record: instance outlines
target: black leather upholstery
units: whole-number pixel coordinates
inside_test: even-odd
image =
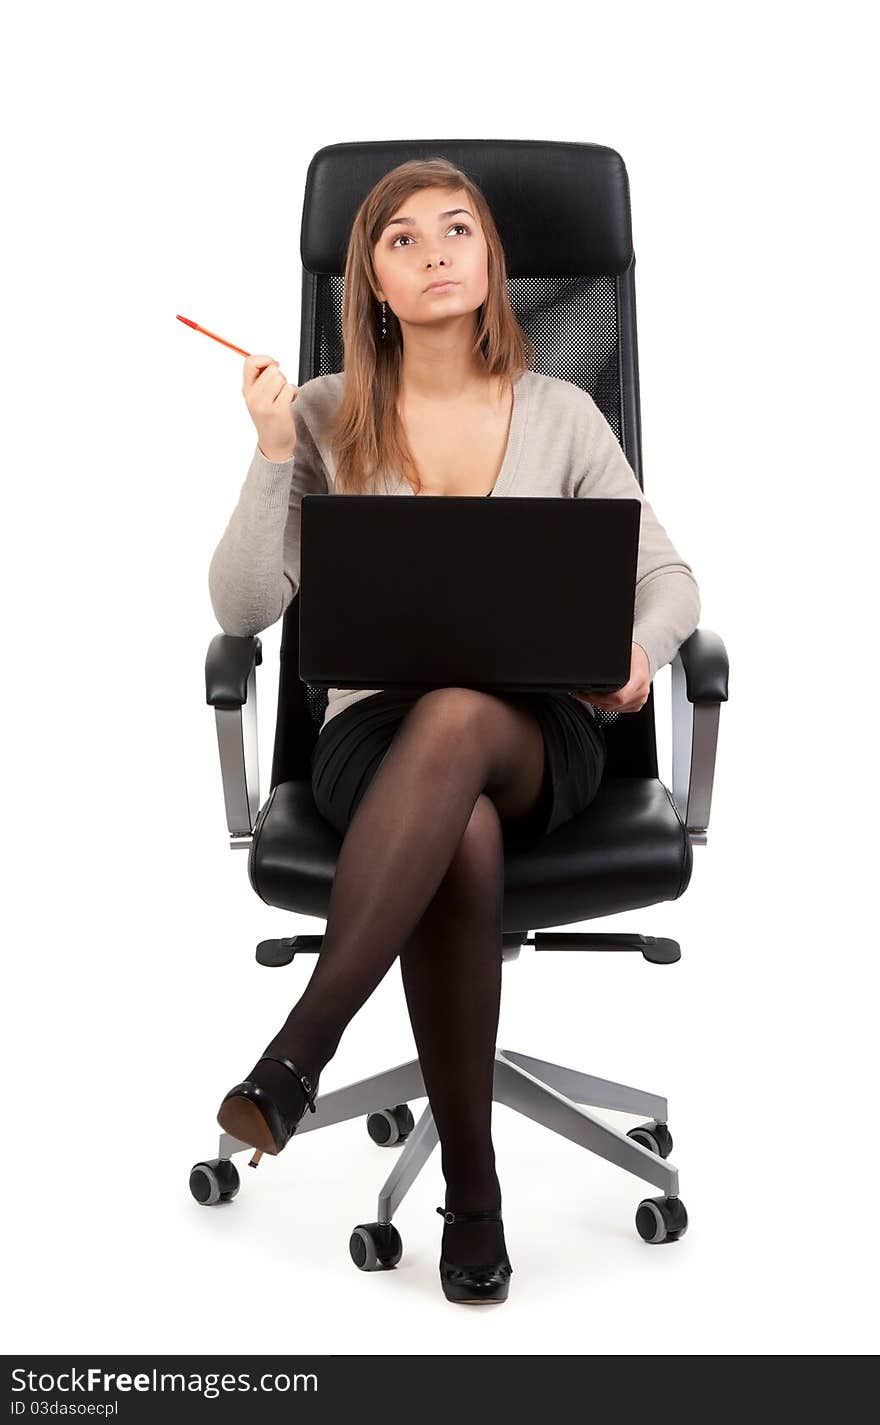
[[[728,683],[729,665],[727,652],[724,643],[717,634],[709,630],[696,629],[692,635],[682,644],[679,650],[684,670],[688,701],[696,704],[717,703],[728,700]]]
[[[529,852],[508,852],[505,863],[504,931],[558,926],[678,898],[686,888],[693,868],[691,843],[668,790],[659,780],[646,778],[605,778],[593,803]],[[308,780],[277,785],[260,814],[249,856],[249,879],[266,904],[325,919],[341,837],[318,813]]]
[[[348,236],[355,213],[367,191],[388,171],[409,159],[442,156],[457,164],[479,184],[487,199],[502,237],[508,274],[512,277],[537,274],[548,276],[615,275],[625,272],[633,261],[632,233],[628,177],[622,158],[613,148],[595,144],[533,140],[454,140],[375,141],[333,144],[315,153],[307,176],[301,231],[301,256],[304,267],[314,274],[337,274],[343,272]]]
[[[247,681],[252,667],[262,663],[262,646],[258,637],[218,634],[211,641],[206,658],[205,672],[206,686],[206,700],[209,705],[226,710],[232,710],[243,705],[247,697]]]

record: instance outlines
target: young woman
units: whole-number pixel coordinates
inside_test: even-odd
[[[267,355],[245,361],[243,394],[260,438],[237,505],[210,564],[209,593],[221,628],[237,635],[258,633],[281,617],[299,585],[300,499],[309,492],[463,495],[629,496],[643,502],[630,681],[613,695],[582,697],[577,691],[495,695],[465,687],[438,687],[420,695],[391,690],[332,689],[312,760],[312,786],[318,810],[343,835],[320,956],[304,993],[248,1075],[224,1097],[217,1119],[226,1132],[270,1154],[281,1151],[314,1101],[320,1075],[352,1018],[398,957],[425,1085],[439,1134],[446,1196],[440,1275],[447,1298],[458,1301],[504,1301],[512,1269],[505,1243],[491,1126],[495,1042],[500,1007],[504,847],[532,844],[587,806],[599,788],[607,753],[600,717],[639,710],[648,696],[652,677],[699,624],[700,598],[693,572],[673,547],[594,400],[574,384],[530,369],[531,345],[509,306],[504,251],[486,199],[464,172],[442,158],[404,163],[371,190],[355,217],[347,254],[343,311],[345,370],[293,387]]]

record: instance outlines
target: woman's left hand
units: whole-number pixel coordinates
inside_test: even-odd
[[[647,654],[640,644],[632,643],[630,677],[628,682],[613,693],[604,694],[583,692],[571,689],[571,695],[584,702],[591,703],[602,708],[623,713],[638,711],[645,703],[649,694],[651,685],[650,668]]]

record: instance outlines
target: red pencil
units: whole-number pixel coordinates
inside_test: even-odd
[[[183,322],[192,328],[208,336],[227,347],[247,357],[250,353],[225,340],[197,323],[185,317],[178,314],[177,319]]]

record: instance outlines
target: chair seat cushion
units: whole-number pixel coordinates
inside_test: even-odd
[[[659,779],[606,776],[591,804],[528,850],[509,849],[505,857],[504,931],[521,931],[561,926],[679,898],[689,883],[692,867],[692,848],[687,832],[668,789]],[[295,780],[277,784],[259,814],[247,864],[252,886],[267,904],[301,914],[326,918],[341,836],[318,812],[308,780]]]

